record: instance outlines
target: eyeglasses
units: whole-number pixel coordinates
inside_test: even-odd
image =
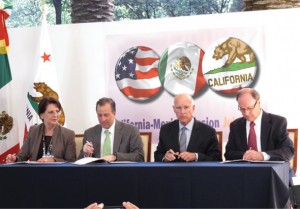
[[[242,112],[251,111],[255,108],[258,101],[257,99],[254,105],[247,108],[242,108],[239,106],[238,105],[238,110]]]
[[[56,115],[54,114],[60,115],[61,113],[61,111],[48,111],[50,112],[45,112],[49,115]]]
[[[174,107],[176,112],[179,112],[183,110],[185,111],[190,109],[192,107],[190,106],[177,106],[179,107]]]

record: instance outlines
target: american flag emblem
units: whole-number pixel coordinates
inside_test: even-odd
[[[154,96],[159,92],[161,88],[161,84],[158,75],[158,63],[160,58],[158,54],[152,49],[148,47],[142,46],[136,46],[138,47],[133,47],[124,52],[117,62],[115,69],[115,79],[118,86],[121,92],[126,96],[131,99],[136,100],[146,100]]]

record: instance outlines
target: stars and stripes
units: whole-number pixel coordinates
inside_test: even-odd
[[[122,93],[131,99],[141,100],[145,100],[151,98],[159,92],[161,88],[161,84],[158,77],[158,69],[159,55],[155,51],[150,48],[143,46],[139,46],[137,47],[133,47],[129,49],[121,56],[116,64],[115,71],[115,79],[119,88]]]

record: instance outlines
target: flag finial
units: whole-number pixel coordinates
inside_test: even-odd
[[[45,0],[42,0],[42,19],[45,20],[46,20],[46,16],[48,12],[48,8],[45,2]]]

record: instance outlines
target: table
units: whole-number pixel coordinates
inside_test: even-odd
[[[145,163],[76,165],[72,164],[26,164],[0,165],[0,208],[75,208],[83,208],[93,202],[102,202],[108,205],[120,205],[124,201],[130,201],[142,208],[284,208],[288,201],[289,164],[255,163],[232,163],[224,164],[216,162],[195,162],[193,163]]]

